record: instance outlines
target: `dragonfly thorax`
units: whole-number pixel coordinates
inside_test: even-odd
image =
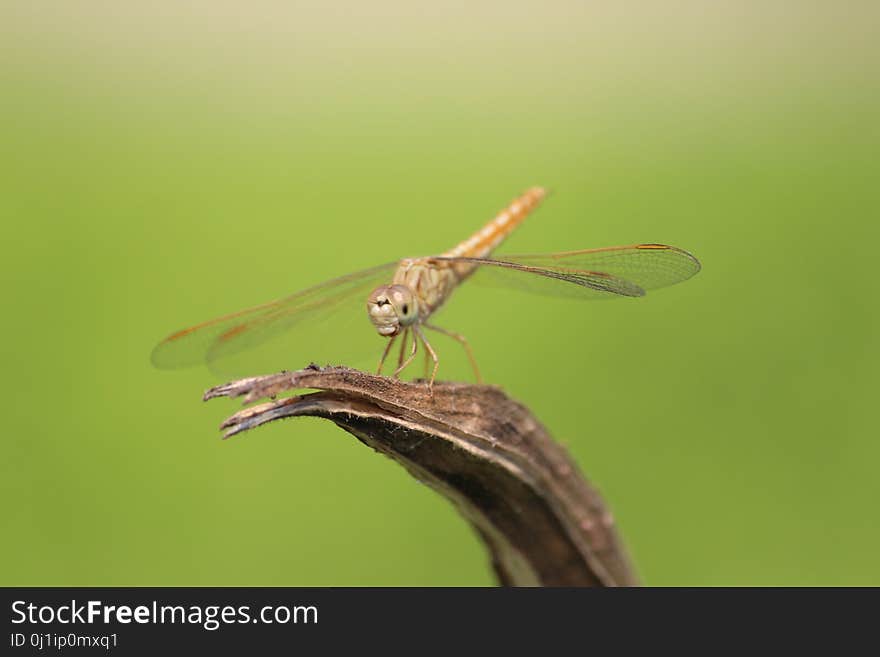
[[[412,325],[419,317],[418,302],[416,296],[410,288],[405,285],[396,284],[377,287],[370,295],[367,301],[367,307],[369,318],[380,335],[390,337],[397,335],[401,329]]]

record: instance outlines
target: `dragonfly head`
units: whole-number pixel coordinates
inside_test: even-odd
[[[388,285],[376,288],[370,295],[367,302],[368,314],[378,333],[383,336],[390,337],[397,335],[402,327],[407,327],[413,324],[418,317],[418,305],[416,297],[406,285]]]

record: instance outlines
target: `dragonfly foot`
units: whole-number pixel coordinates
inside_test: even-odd
[[[439,359],[435,351],[425,337],[424,333],[417,324],[414,328],[417,338],[421,340],[434,363],[434,365],[428,384],[429,394],[433,401],[433,386],[439,366]]]
[[[392,346],[396,340],[398,336],[395,335],[389,339],[384,349],[378,365],[377,371],[377,375],[381,375],[383,366],[386,359],[390,351]]]
[[[401,344],[400,354],[398,362],[398,366],[394,373],[393,378],[398,379],[401,372],[408,367],[415,357],[417,352],[418,340],[414,334],[413,338],[412,347],[409,355],[404,360],[404,355],[407,341],[409,337],[409,330],[404,332],[403,340]]]
[[[482,384],[482,378],[472,350],[467,340],[463,335],[432,325],[425,323],[424,327],[450,337],[460,343],[463,347],[466,353],[468,359],[476,377],[476,383]]]

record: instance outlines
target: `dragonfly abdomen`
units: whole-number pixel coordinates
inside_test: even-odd
[[[546,194],[545,190],[539,187],[535,187],[528,190],[515,200],[481,229],[449,251],[442,255],[446,257],[475,257],[480,258],[488,256],[528,215],[540,202]]]

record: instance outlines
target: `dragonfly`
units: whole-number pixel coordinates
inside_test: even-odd
[[[517,197],[481,229],[442,255],[401,259],[329,280],[286,297],[223,316],[171,333],[154,348],[151,359],[155,366],[164,369],[216,362],[331,315],[335,308],[365,303],[366,315],[378,335],[387,340],[380,358],[377,373],[381,373],[395,344],[400,344],[393,376],[397,379],[412,363],[421,345],[425,353],[425,381],[432,390],[441,361],[425,332],[444,334],[462,345],[478,382],[483,382],[473,351],[465,336],[434,324],[431,319],[458,287],[477,272],[491,273],[506,286],[579,299],[595,299],[643,296],[649,290],[668,286],[691,278],[702,268],[696,257],[679,247],[650,243],[532,255],[491,256],[495,250],[545,198],[546,190],[535,186]],[[432,362],[430,378],[426,372]]]

